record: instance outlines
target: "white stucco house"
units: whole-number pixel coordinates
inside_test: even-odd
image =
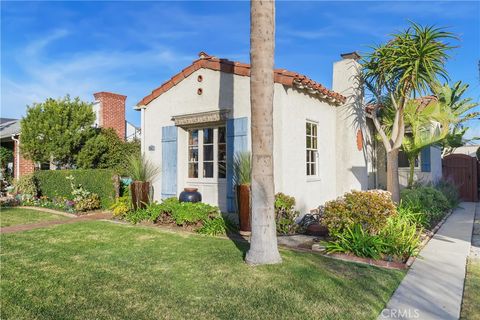
[[[150,159],[161,167],[162,173],[154,182],[154,198],[158,200],[178,195],[186,187],[198,187],[204,202],[217,205],[225,212],[232,212],[236,210],[232,177],[232,161],[236,152],[251,150],[249,77],[250,65],[217,58],[201,52],[198,59],[142,99],[135,108],[141,112],[142,152]],[[370,189],[386,185],[383,180],[381,157],[377,157],[376,143],[372,137],[372,124],[366,115],[363,99],[363,92],[357,76],[359,71],[358,53],[341,54],[342,59],[333,65],[333,86],[332,91],[304,75],[281,69],[274,70],[274,178],[276,192],[282,192],[296,197],[298,210],[304,213],[353,189]],[[436,153],[429,149],[419,164],[418,172],[430,179],[437,179],[431,169],[436,163],[429,158]]]

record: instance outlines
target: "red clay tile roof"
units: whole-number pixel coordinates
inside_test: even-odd
[[[230,73],[241,76],[250,76],[250,65],[245,63],[230,61],[226,59],[221,59],[209,55],[204,52],[200,52],[199,55],[200,58],[196,60],[189,66],[155,89],[136,104],[138,107],[147,105],[156,98],[176,85],[193,73],[201,68]],[[282,69],[274,69],[274,82],[287,86],[296,88],[318,96],[321,99],[336,105],[342,104],[346,101],[346,97],[327,88],[304,75]]]
[[[418,109],[416,110],[421,110],[432,103],[438,101],[438,99],[437,97],[433,95],[428,95],[430,96],[425,96],[414,99],[418,102]],[[365,110],[367,113],[371,113],[373,111],[376,106],[374,103],[372,103],[366,105]],[[383,105],[379,105],[379,108],[383,108]]]

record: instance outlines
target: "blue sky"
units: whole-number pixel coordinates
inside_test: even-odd
[[[8,2],[1,1],[1,117],[21,117],[30,103],[43,101],[47,97],[59,97],[68,93],[91,102],[95,91],[109,91],[127,95],[127,118],[139,125],[139,114],[131,109],[140,99],[195,59],[200,51],[237,61],[249,62],[249,1],[235,2]],[[355,51],[366,52],[369,45],[385,42],[391,33],[405,28],[410,20],[422,24],[431,24],[447,27],[462,38],[447,65],[452,81],[461,80],[470,84],[468,95],[478,101],[480,97],[479,61],[480,55],[480,2],[442,1],[382,2],[364,1],[350,2],[342,1],[330,2],[324,1],[308,2],[278,1],[276,7],[276,66],[305,74],[329,87],[331,86],[332,63],[339,59],[339,53]],[[480,135],[478,120],[472,123],[471,135]]]

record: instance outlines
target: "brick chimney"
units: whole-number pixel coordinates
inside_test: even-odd
[[[125,140],[126,132],[125,105],[126,96],[118,94],[107,92],[98,92],[93,94],[95,98],[99,103],[99,109],[97,115],[98,119],[96,120],[100,127],[107,128],[113,128],[117,133],[121,140]]]

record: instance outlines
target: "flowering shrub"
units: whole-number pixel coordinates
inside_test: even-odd
[[[110,210],[112,210],[113,216],[118,217],[122,217],[126,215],[131,209],[132,207],[131,200],[131,196],[129,195],[124,195],[124,196],[117,198],[116,202],[110,207]]]
[[[20,201],[17,198],[13,197],[2,197],[4,198],[0,198],[0,207],[12,207],[20,205]]]
[[[27,201],[36,197],[37,197],[38,193],[37,183],[35,178],[33,174],[29,174],[27,175],[22,176],[16,181],[15,182],[15,191],[19,196],[21,201],[27,200]]]
[[[90,192],[84,188],[81,184],[75,184],[75,178],[71,175],[65,178],[70,181],[71,189],[71,196],[72,194],[75,210],[83,212],[97,209],[101,207],[100,199],[98,195]]]
[[[294,197],[286,195],[282,193],[277,193],[275,196],[275,200],[274,204],[276,221],[276,229],[279,234],[291,234],[295,233],[298,229],[298,224],[296,224],[296,220],[299,214],[299,212],[295,210],[295,204],[296,202]]]
[[[330,201],[326,203],[323,209],[323,220],[331,235],[342,233],[347,228],[353,229],[355,224],[359,224],[363,230],[370,234],[376,234],[386,225],[389,217],[396,215],[397,211],[395,206],[391,199],[390,193],[378,190],[370,190],[368,191],[353,191],[344,195],[336,200]]]

